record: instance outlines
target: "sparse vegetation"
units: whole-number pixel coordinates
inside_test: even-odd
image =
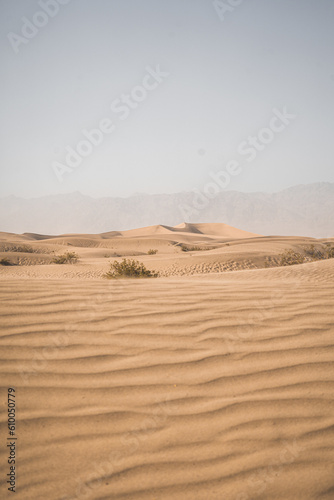
[[[326,254],[320,250],[315,248],[315,245],[313,244],[308,247],[305,248],[305,252],[307,257],[308,257],[313,261],[322,260],[327,258]]]
[[[25,245],[17,245],[13,244],[15,245],[6,245],[2,250],[2,251],[7,252],[13,252],[30,253],[34,253],[35,251],[31,246]]]
[[[0,265],[5,266],[9,266],[14,265],[8,258],[1,258],[0,261]]]
[[[110,270],[103,276],[109,279],[115,279],[124,277],[143,278],[149,278],[158,277],[158,273],[148,270],[144,265],[144,264],[134,260],[128,259],[123,259],[121,262],[115,261],[111,264]]]
[[[279,255],[279,265],[281,266],[285,266],[296,265],[301,264],[305,262],[305,257],[301,254],[291,249],[289,249]]]
[[[310,245],[309,247],[305,248],[305,252],[308,260],[316,261],[334,258],[334,246],[331,246],[331,243],[327,242],[326,242],[323,249],[316,249],[314,244]]]
[[[271,256],[266,258],[265,263],[265,268],[276,267],[280,267],[285,266],[296,265],[304,263],[306,259],[303,255],[291,249],[286,249],[283,253],[279,254],[276,258]]]
[[[278,267],[283,266],[296,265],[308,262],[323,260],[334,258],[334,247],[329,243],[325,243],[325,249],[317,249],[314,244],[313,244],[308,247],[304,248],[305,255],[302,254],[291,249],[287,249],[276,257],[267,257],[265,261],[265,267]]]
[[[332,245],[329,243],[325,243],[326,247],[325,252],[328,260],[329,259],[334,258],[334,246],[330,246]]]
[[[63,255],[57,256],[52,260],[52,263],[59,264],[73,264],[77,262],[79,256],[74,252],[65,252]]]
[[[151,249],[148,251],[148,255],[153,255],[157,254],[158,250],[156,249]]]
[[[270,256],[265,258],[264,267],[266,268],[277,267],[278,265],[277,259],[276,259],[273,257]]]
[[[55,253],[55,251],[47,246],[48,245],[32,246],[23,244],[7,243],[0,243],[0,252],[13,252],[18,253],[41,254],[48,254]]]
[[[180,247],[181,247],[181,251],[185,252],[194,251],[200,251],[205,250],[205,249],[198,246],[188,246],[184,244],[181,244]]]

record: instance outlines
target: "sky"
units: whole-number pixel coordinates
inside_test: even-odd
[[[246,192],[260,191],[273,192],[298,184],[334,181],[332,138],[334,127],[334,0],[128,0],[0,0],[1,114],[0,122],[1,144],[1,197],[12,195],[28,198],[77,191],[94,197],[111,196],[126,197],[136,193],[171,193],[204,189],[213,175],[237,165],[228,188]]]

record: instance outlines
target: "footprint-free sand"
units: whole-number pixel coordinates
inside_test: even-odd
[[[67,236],[39,239],[34,235],[2,235],[4,254],[27,260],[26,264],[0,267],[1,332],[1,406],[5,411],[1,418],[1,497],[22,500],[118,499],[123,500],[329,500],[334,498],[334,292],[334,258],[287,267],[263,268],[263,259],[288,247],[304,247],[310,239],[221,234],[222,228],[199,228],[200,232],[163,230],[135,232],[129,235]],[[106,252],[135,256],[153,269],[164,271],[162,277],[151,279],[106,280],[101,277],[112,257],[105,257]],[[6,444],[7,433],[7,387],[16,388],[17,466],[16,494],[7,491],[5,475],[8,471]],[[75,250],[80,256],[79,264],[63,266],[49,263],[54,251]],[[23,242],[35,248],[36,252],[21,253],[7,249]],[[202,250],[181,251],[179,243],[203,246]],[[218,268],[217,263],[234,266],[236,270]],[[146,255],[150,247],[159,249],[156,255]]]

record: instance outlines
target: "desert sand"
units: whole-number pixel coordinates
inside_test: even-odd
[[[334,240],[316,240],[311,238],[256,235],[221,224],[184,224],[176,227],[159,226],[95,235],[45,235],[0,233],[0,258],[9,258],[13,265],[0,267],[1,331],[1,400],[6,412],[8,386],[16,389],[17,415],[17,478],[15,499],[22,500],[122,499],[127,500],[329,500],[334,498],[334,372],[333,368],[334,308],[334,258],[285,267],[265,268],[265,263],[288,248],[301,252],[312,243],[319,249]],[[161,274],[159,278],[112,280],[102,279],[112,260],[133,257]],[[7,472],[7,451],[1,446],[1,498],[12,498],[4,479]],[[51,259],[65,251],[74,251],[80,256],[77,264],[54,265]],[[2,444],[7,440],[7,414],[2,412],[1,423]],[[155,255],[147,255],[150,249],[159,250]]]

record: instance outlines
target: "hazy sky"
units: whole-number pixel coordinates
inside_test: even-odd
[[[334,101],[334,0],[222,0],[216,4],[208,0],[0,0],[1,72],[1,181],[0,196],[14,195],[28,197],[77,191],[94,196],[127,196],[136,192],[163,193],[201,189],[210,179],[210,173],[224,170],[229,161],[234,160],[243,165],[242,172],[233,178],[228,188],[246,191],[276,191],[295,184],[334,180],[333,157]],[[104,131],[90,135],[90,143],[84,134],[101,125]],[[289,117],[275,118],[281,114]]]

